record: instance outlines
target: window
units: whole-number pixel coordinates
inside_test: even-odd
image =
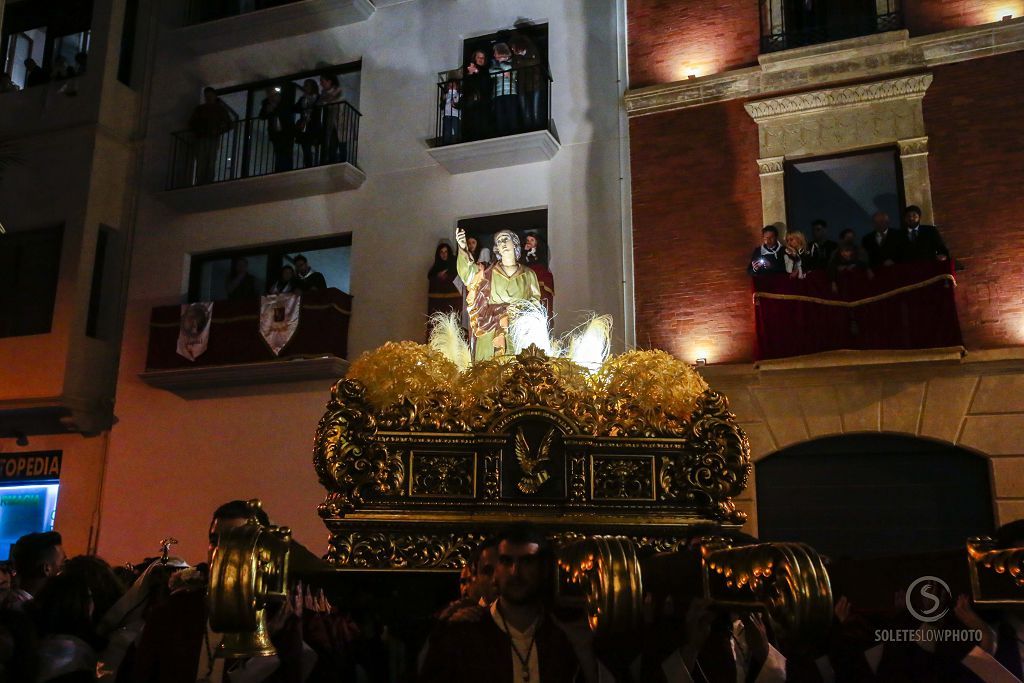
[[[49,80],[59,59],[63,59],[76,73],[84,64],[90,45],[92,6],[91,0],[55,0],[47,3],[27,2],[8,4],[3,19],[3,34],[1,43],[3,58],[3,71],[11,76],[12,82],[19,87],[25,87],[28,75],[24,61],[31,58],[41,69],[40,76],[27,85],[32,85]]]
[[[532,210],[463,219],[458,221],[458,227],[466,230],[467,238],[476,238],[478,247],[477,258],[481,261],[494,261],[498,258],[493,252],[494,235],[501,230],[512,230],[519,236],[521,248],[520,261],[533,269],[537,276],[541,290],[541,299],[549,313],[553,313],[554,278],[551,272],[551,257],[548,245],[547,210],[543,209]]]
[[[438,76],[435,124],[435,136],[429,144],[441,146],[550,129],[551,78],[547,63],[548,39],[547,24],[537,25],[522,21],[513,28],[465,40],[462,49],[462,61],[458,68],[440,72]]]
[[[238,262],[244,259],[247,272],[253,276],[256,295],[267,293],[280,276],[284,266],[294,266],[294,258],[300,254],[306,257],[309,267],[324,276],[328,287],[348,292],[350,287],[351,235],[342,235],[301,241],[225,250],[192,256],[188,301],[213,301],[231,298],[229,294],[229,284],[240,271]]]
[[[903,203],[902,177],[896,148],[790,162],[785,167],[787,222],[788,230],[800,230],[811,239],[811,222],[822,218],[828,223],[828,238],[837,241],[840,232],[847,228],[853,229],[859,237],[871,229],[873,214],[880,211],[888,214],[894,226],[899,226]]]
[[[50,228],[15,232],[0,235],[0,337],[8,337],[49,333],[51,326],[59,273],[63,226]]]
[[[762,52],[770,52],[900,29],[903,25],[900,0],[785,0],[760,0],[761,34]]]

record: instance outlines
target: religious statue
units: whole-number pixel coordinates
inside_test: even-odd
[[[497,262],[480,270],[469,251],[465,229],[459,228],[456,232],[456,241],[458,245],[458,273],[467,287],[466,298],[474,344],[474,360],[482,360],[506,354],[507,333],[509,325],[508,305],[517,300],[539,300],[541,295],[539,283],[536,274],[529,268],[519,262],[522,250],[519,236],[511,230],[501,230],[494,235],[494,252],[498,258]]]

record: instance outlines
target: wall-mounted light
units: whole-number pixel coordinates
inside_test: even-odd
[[[691,73],[687,74],[687,79],[694,79],[698,76],[694,73]]]
[[[1013,15],[1011,14],[1007,14],[1002,16],[1001,20],[1004,21],[1009,21],[1013,19]]]
[[[705,358],[697,358],[695,361],[695,366],[699,367],[706,366],[707,364],[707,359]]]
[[[16,445],[20,447],[24,447],[29,445],[29,441],[27,436],[24,432],[16,431],[11,434],[16,438]]]

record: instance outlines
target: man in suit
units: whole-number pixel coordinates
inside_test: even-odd
[[[912,205],[906,208],[904,212],[904,224],[906,228],[907,242],[905,249],[905,261],[949,260],[949,253],[935,225],[921,225],[922,211],[918,206]]]
[[[890,219],[886,213],[879,211],[874,214],[872,218],[874,230],[863,237],[862,246],[868,257],[871,268],[877,268],[881,266],[888,266],[904,260],[907,240],[906,235],[903,231],[890,227]]]
[[[778,238],[778,229],[771,225],[762,228],[762,245],[754,248],[751,254],[747,270],[751,276],[770,274],[785,273],[784,251]]]
[[[817,219],[811,223],[812,241],[807,245],[808,261],[804,269],[823,269],[827,266],[838,247],[837,243],[827,238],[827,222],[823,219]]]

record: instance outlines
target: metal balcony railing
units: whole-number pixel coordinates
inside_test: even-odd
[[[536,65],[500,71],[491,70],[470,74],[461,69],[439,73],[436,107],[435,147],[540,130],[551,130],[551,93],[552,81],[546,65]]]
[[[191,25],[233,16],[237,16],[261,10],[294,3],[303,0],[186,0],[184,24]]]
[[[903,28],[903,18],[901,0],[760,0],[761,52],[766,53],[895,30]]]
[[[342,102],[314,107],[307,117],[300,112],[286,115],[285,119],[256,117],[235,120],[229,129],[218,136],[198,136],[190,130],[173,133],[167,189],[176,189],[346,162],[356,166],[360,112],[347,102]]]

